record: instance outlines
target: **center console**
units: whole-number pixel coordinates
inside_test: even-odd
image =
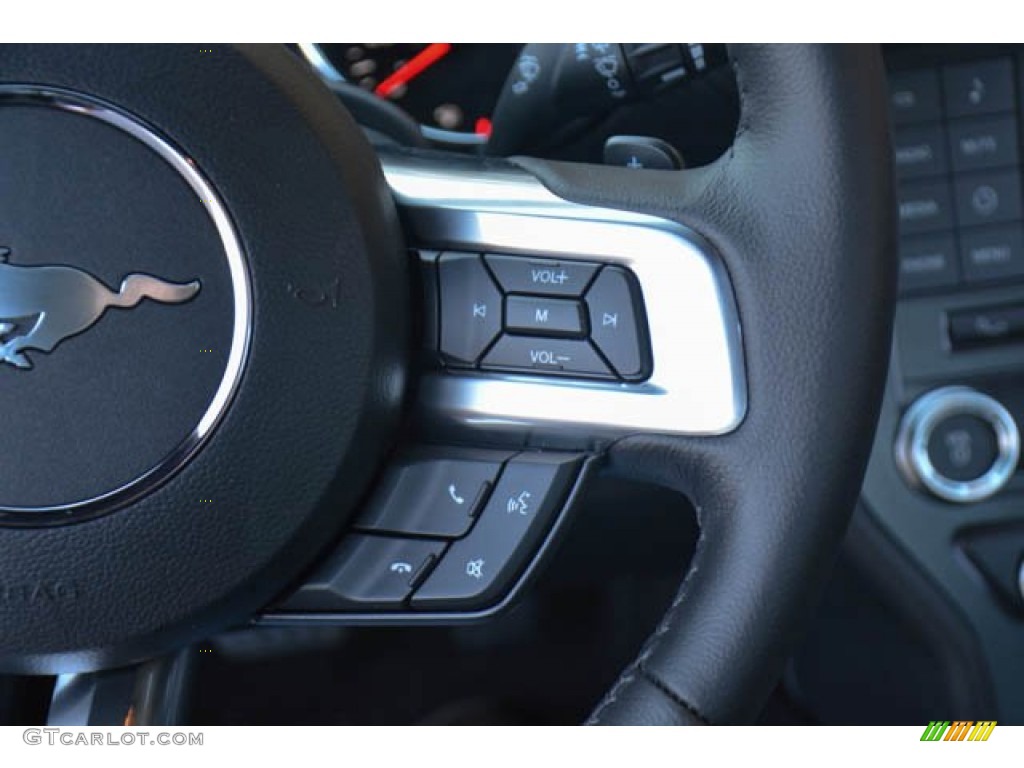
[[[996,713],[973,713],[1014,722],[1024,721],[1024,473],[1020,459],[1020,431],[1024,424],[1024,211],[1021,180],[1022,52],[1010,46],[906,46],[887,50],[889,98],[899,211],[900,296],[886,397],[864,490],[864,502],[872,519],[952,606],[976,642],[989,678]]]

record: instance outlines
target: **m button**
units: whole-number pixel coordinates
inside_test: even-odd
[[[524,296],[509,296],[506,301],[506,328],[509,332],[533,335],[550,336],[578,337],[583,335],[584,330],[582,306],[579,301],[564,299],[554,299]]]

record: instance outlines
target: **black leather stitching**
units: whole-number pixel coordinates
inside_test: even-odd
[[[740,110],[740,117],[735,136],[728,153],[729,160],[733,159],[735,155],[735,148],[737,143],[750,128],[749,115],[749,110],[744,109],[747,99],[748,90],[745,75],[742,69],[741,63],[735,55],[730,55],[729,59],[736,77],[737,87],[739,92]]]
[[[869,365],[848,383],[836,371],[795,359],[792,340],[808,338],[792,308],[796,285],[811,295],[809,311],[827,313],[828,298],[848,284],[884,305],[892,287],[892,268],[879,257],[855,272],[849,262],[802,271],[784,259],[771,267],[760,264],[758,244],[786,246],[790,224],[812,224],[818,200],[839,210],[851,191],[874,190],[878,205],[853,209],[839,231],[815,226],[807,230],[816,251],[844,250],[847,236],[875,256],[892,249],[892,213],[883,179],[889,162],[881,91],[881,63],[874,49],[767,49],[763,47],[732,50],[741,114],[733,145],[717,164],[693,172],[692,183],[678,196],[667,176],[636,192],[621,193],[616,173],[524,162],[560,195],[590,204],[609,204],[691,223],[721,253],[753,245],[749,260],[728,260],[745,327],[765,323],[764,313],[778,311],[779,325],[773,334],[752,333],[743,346],[750,373],[752,404],[759,388],[766,399],[750,412],[754,424],[741,436],[674,446],[650,434],[614,448],[612,462],[627,476],[657,482],[700,499],[698,545],[692,565],[658,625],[614,689],[617,706],[604,700],[595,715],[604,723],[674,722],[684,711],[707,715],[716,722],[740,722],[755,717],[757,705],[768,693],[794,623],[807,612],[809,578],[824,571],[828,557],[772,559],[773,537],[761,542],[757,527],[784,526],[800,544],[838,542],[846,497],[855,498],[857,479],[848,470],[867,458],[867,415],[877,408],[879,391],[869,392],[869,378],[880,388],[889,343],[883,314],[862,312],[858,329],[824,315],[830,331],[841,332]],[[854,446],[863,437],[863,453],[851,456],[827,487],[809,482],[806,471],[810,433],[780,421],[787,409],[821,411],[819,427]],[[788,438],[777,458],[782,475],[789,475],[794,493],[767,494],[761,499],[746,494],[730,455],[735,452],[749,461],[774,445],[762,428]],[[845,122],[879,140],[851,145],[851,158],[837,142],[822,144],[823,157],[801,155],[802,132],[810,145],[822,139],[821,130]],[[738,552],[773,569],[784,590],[768,594],[763,583],[747,580],[742,569],[718,573],[718,562]],[[739,591],[737,603],[691,626],[688,613],[697,595],[716,580],[715,591]],[[817,408],[813,394],[824,382],[858,406],[843,413]],[[785,182],[788,171],[775,169],[786,153],[818,194],[813,199]],[[780,218],[744,214],[747,174],[753,195],[768,196],[766,212],[778,205]],[[823,515],[798,528],[800,509],[820,503]],[[769,393],[754,373],[791,376]],[[848,77],[851,95],[833,96],[830,82]],[[765,66],[794,69],[784,88]],[[793,194],[792,212],[776,202],[775,182],[780,193]],[[741,531],[735,517],[756,516],[752,529]],[[673,714],[657,694],[665,693],[682,708]],[[852,64],[865,65],[864,79],[849,78]],[[810,259],[813,253],[797,243],[797,257]],[[658,675],[654,691],[642,684],[649,675]],[[804,122],[791,112],[798,104],[808,117]],[[748,633],[755,653],[743,653]],[[761,97],[761,85],[777,97]],[[770,284],[758,298],[763,280]],[[796,365],[779,366],[790,357]]]
[[[677,593],[658,626],[648,639],[636,662],[637,665],[643,665],[653,654],[657,649],[666,633],[672,628],[678,608],[688,596],[694,577],[700,569],[701,556],[706,539],[704,531],[702,506],[695,505],[695,511],[698,527],[698,537],[690,567]]]
[[[622,674],[617,682],[586,721],[587,725],[599,725],[602,714],[615,702],[623,689],[634,680],[638,672],[681,707],[685,709],[705,725],[710,723],[695,707],[687,702],[644,668],[643,664],[654,654],[666,634],[673,627],[678,609],[688,596],[694,575],[699,571],[701,556],[705,541],[703,508],[699,504],[694,504],[698,527],[698,537],[690,567],[677,593],[658,626],[645,643],[638,657]],[[728,154],[728,162],[734,159],[736,143],[750,129],[749,110],[743,108],[747,101],[747,84],[739,57],[731,56],[730,60],[735,73],[740,96],[740,120],[734,140]],[[611,451],[621,440],[613,444]]]
[[[705,537],[703,506],[694,504],[698,528],[698,537],[691,565],[676,596],[664,616],[658,627],[648,640],[636,663],[642,666],[656,650],[665,634],[672,628],[677,610],[686,598],[694,575],[700,570],[700,563]],[[740,123],[728,158],[732,161],[735,145],[743,134],[749,129],[749,110],[744,109],[747,91],[745,77],[738,57],[732,56],[730,60],[734,69],[740,94]]]
[[[711,725],[710,721],[688,702],[680,697],[658,678],[640,665],[640,672],[646,680],[671,700],[679,707],[683,709],[703,725]]]
[[[587,725],[601,725],[601,717],[609,707],[617,701],[620,693],[630,684],[635,680],[639,669],[639,662],[633,662],[621,675],[613,687],[605,696],[584,724]]]

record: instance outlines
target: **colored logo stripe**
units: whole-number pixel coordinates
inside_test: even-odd
[[[947,721],[930,721],[920,739],[922,741],[987,741],[997,723],[996,721]]]
[[[976,741],[987,741],[997,723],[994,721],[980,721],[975,725],[967,740]]]
[[[954,721],[944,737],[943,741],[961,741],[965,739],[973,723],[970,721]]]

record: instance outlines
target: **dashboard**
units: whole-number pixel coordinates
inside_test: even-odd
[[[624,136],[657,140],[678,165],[694,166],[708,164],[728,148],[738,120],[738,94],[721,45],[687,44],[464,44],[301,43],[295,49],[362,121],[401,144],[409,144],[408,131],[400,136],[393,119],[396,108],[419,132],[422,145],[447,151],[502,156],[521,154],[575,161],[627,163],[633,155],[608,149]],[[677,117],[667,125],[661,118],[668,111]]]
[[[888,657],[911,688],[916,655],[932,659],[930,685],[917,684],[964,716],[1024,720],[1024,667],[1019,650],[1024,644],[1024,474],[1021,470],[1019,425],[1024,425],[1024,203],[1021,181],[1022,50],[1014,46],[885,46],[894,165],[898,188],[900,294],[885,403],[846,559],[860,562],[874,591],[899,614],[897,631],[870,617],[859,598],[822,617],[834,630],[819,628],[792,662],[786,685],[794,700],[827,721],[829,711],[845,723],[858,716],[836,704],[836,696],[873,705],[877,722],[906,715],[906,697],[879,704],[876,692]],[[514,45],[389,44],[304,44],[298,48],[328,84],[348,83],[404,110],[419,126],[426,143],[455,152],[503,154],[491,136],[503,130],[503,100],[534,85],[550,67],[551,52],[526,50]],[[729,146],[740,115],[734,79],[714,45],[702,49],[715,64],[697,72],[694,58],[687,59],[688,74],[652,89],[644,87],[646,56],[668,56],[663,47],[619,46],[620,64],[632,79],[630,97],[609,108],[581,109],[575,85],[552,87],[563,118],[545,137],[517,147],[527,154],[590,162],[622,162],[607,151],[617,137],[645,137],[669,144],[685,166],[709,164]],[[594,67],[608,51],[579,44],[567,54],[588,55]],[[848,641],[861,625],[875,632],[859,645]],[[863,674],[842,678],[833,670],[851,664]],[[914,716],[927,717],[927,703],[918,701]],[[901,652],[900,631],[910,638]],[[675,47],[690,55],[693,44]],[[543,122],[544,107],[533,108]]]
[[[514,44],[478,44],[313,43],[300,45],[299,50],[327,82],[348,82],[402,108],[420,125],[426,137],[439,143],[457,146],[485,144],[490,134],[491,118],[503,85],[522,46]]]

